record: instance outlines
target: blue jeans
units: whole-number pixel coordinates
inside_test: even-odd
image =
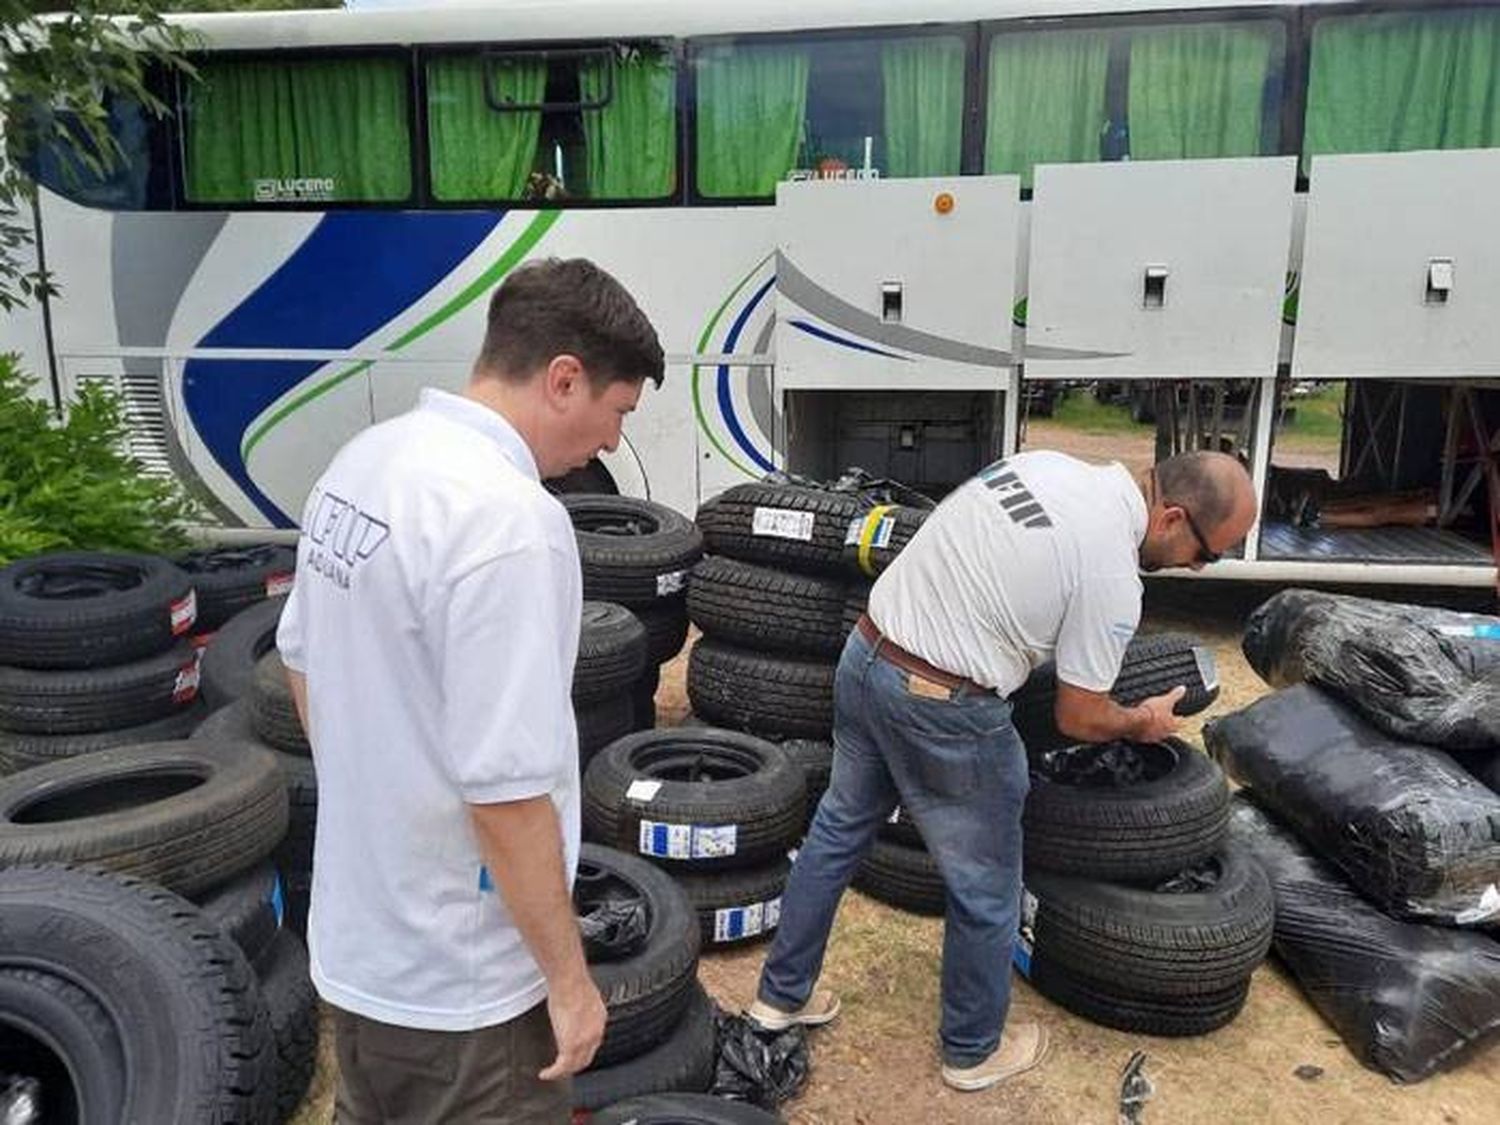
[[[838,901],[879,829],[899,801],[914,819],[947,885],[940,1032],[944,1062],[961,1068],[981,1062],[997,1047],[1009,1005],[1012,946],[1017,932],[1022,864],[1022,810],[1030,784],[1024,747],[1011,722],[1010,703],[994,694],[961,690],[945,701],[910,692],[908,673],[879,657],[872,643],[855,630],[842,652],[835,683],[835,753],[830,785],[820,803],[783,895],[781,920],[760,980],[758,997],[779,1010],[794,1010],[807,1002],[819,974]]]

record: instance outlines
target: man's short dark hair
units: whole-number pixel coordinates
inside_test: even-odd
[[[558,355],[571,354],[580,360],[597,392],[616,381],[636,382],[649,378],[660,387],[664,373],[664,354],[654,328],[626,289],[616,279],[589,260],[548,258],[529,262],[516,269],[494,293],[489,304],[487,328],[478,366],[503,378],[523,381]]]
[[[1166,504],[1185,508],[1203,528],[1219,527],[1233,514],[1236,498],[1233,475],[1225,470],[1224,455],[1201,451],[1180,454],[1161,461],[1154,467],[1161,501]]]

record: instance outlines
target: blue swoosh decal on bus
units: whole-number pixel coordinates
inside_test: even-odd
[[[348,212],[327,213],[280,267],[196,344],[203,348],[349,349],[355,346],[428,293],[479,246],[499,224],[505,212]],[[239,452],[245,429],[282,395],[324,365],[322,361],[212,360],[190,360],[184,368],[183,399],[194,428],[213,458],[276,527],[293,527],[296,523],[255,485]]]
[[[747,435],[735,411],[730,390],[729,365],[720,365],[718,369],[717,396],[720,408],[728,429],[738,445],[755,464],[768,472],[774,471],[775,465],[757,449]],[[776,278],[772,277],[764,283],[741,310],[725,338],[723,349],[726,354],[733,353],[740,336],[754,311],[774,286]]]
[[[854,340],[839,336],[822,328],[803,320],[790,320],[790,324],[805,333],[840,346],[905,362],[911,362],[909,357],[885,350]]]

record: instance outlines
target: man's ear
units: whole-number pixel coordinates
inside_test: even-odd
[[[556,356],[549,362],[544,375],[546,393],[549,400],[561,404],[573,396],[584,387],[587,377],[582,364],[575,356],[565,353]]]

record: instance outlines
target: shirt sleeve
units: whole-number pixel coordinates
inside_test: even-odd
[[[1086,691],[1106,692],[1111,689],[1120,671],[1125,651],[1139,624],[1141,612],[1141,583],[1137,574],[1089,575],[1076,588],[1067,605],[1058,637],[1056,652],[1057,677],[1062,682]]]
[[[276,645],[283,663],[287,668],[300,674],[305,674],[305,634],[303,626],[302,603],[304,584],[300,581],[294,581],[292,590],[288,596],[279,619],[276,635]]]
[[[558,777],[576,758],[576,731],[571,703],[571,681],[580,628],[575,601],[556,553],[540,545],[494,558],[467,572],[452,588],[443,613],[442,689],[444,694],[442,750],[450,777],[467,803],[481,804],[520,800],[546,795],[556,788]]]

